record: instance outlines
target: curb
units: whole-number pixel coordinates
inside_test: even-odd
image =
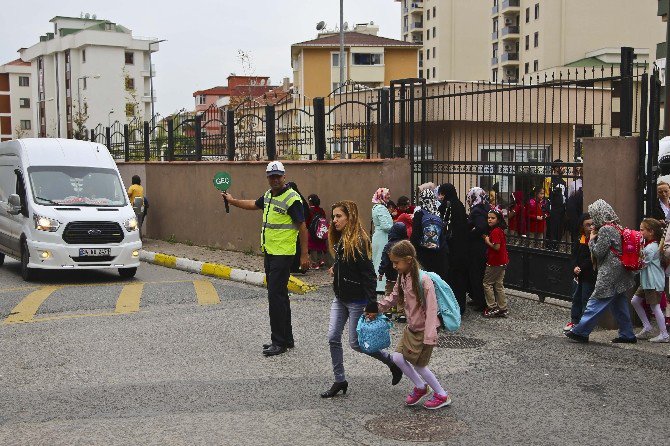
[[[263,287],[267,286],[265,275],[264,273],[233,268],[222,264],[203,262],[149,251],[141,250],[140,255],[140,260],[149,263],[179,270],[248,284]],[[316,287],[308,284],[290,275],[288,286],[289,292],[300,294],[305,294],[316,289]]]

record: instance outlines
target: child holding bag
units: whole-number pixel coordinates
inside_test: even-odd
[[[415,248],[409,241],[403,240],[394,245],[390,252],[390,259],[398,273],[398,279],[392,293],[378,303],[378,311],[383,311],[394,305],[400,297],[404,297],[407,325],[396,351],[392,356],[393,361],[414,384],[413,391],[406,397],[406,405],[413,406],[417,404],[433,390],[432,397],[422,405],[427,409],[437,409],[451,404],[451,398],[441,385],[431,370],[427,367],[434,347],[437,342],[437,329],[439,325],[437,300],[433,280],[427,275],[421,277]],[[376,314],[368,314],[369,318],[374,318]]]

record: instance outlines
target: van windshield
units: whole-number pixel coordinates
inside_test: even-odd
[[[79,206],[117,207],[126,206],[126,195],[116,171],[112,169],[85,167],[55,166],[35,166],[28,169],[29,177],[35,203],[50,206],[62,205]]]

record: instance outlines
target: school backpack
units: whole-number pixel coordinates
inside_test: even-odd
[[[326,240],[328,237],[328,223],[326,219],[322,216],[317,214],[313,218],[309,228],[310,235],[315,239],[322,240]]]
[[[384,314],[378,314],[374,320],[367,320],[363,313],[358,320],[356,331],[358,335],[358,343],[362,351],[365,353],[371,354],[389,347],[391,343],[390,333],[390,329],[393,325]]]
[[[461,322],[461,316],[460,307],[452,290],[448,284],[436,273],[420,270],[420,282],[426,274],[433,281],[438,305],[438,314],[445,329],[452,332],[456,331],[460,328]],[[423,289],[421,286],[420,292],[423,297]]]
[[[439,216],[424,210],[421,222],[421,230],[422,232],[420,242],[420,246],[426,249],[434,251],[438,251],[442,249],[444,244],[442,234],[445,230],[445,223]]]
[[[621,252],[617,252],[613,247],[610,248],[613,254],[619,259],[626,270],[633,271],[638,271],[642,269],[644,265],[643,261],[644,257],[643,249],[645,245],[643,237],[640,231],[633,230],[628,228],[623,228],[617,225],[609,224],[606,226],[611,226],[617,229],[621,236],[621,240],[622,248]]]

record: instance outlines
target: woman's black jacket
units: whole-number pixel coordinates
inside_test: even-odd
[[[364,248],[361,249],[363,255],[356,253],[355,259],[350,261],[344,258],[344,249],[342,243],[338,243],[335,250],[335,262],[333,266],[334,274],[333,288],[336,297],[343,302],[364,302],[366,303],[376,301],[376,293],[377,277],[375,273],[372,260],[368,257]]]

